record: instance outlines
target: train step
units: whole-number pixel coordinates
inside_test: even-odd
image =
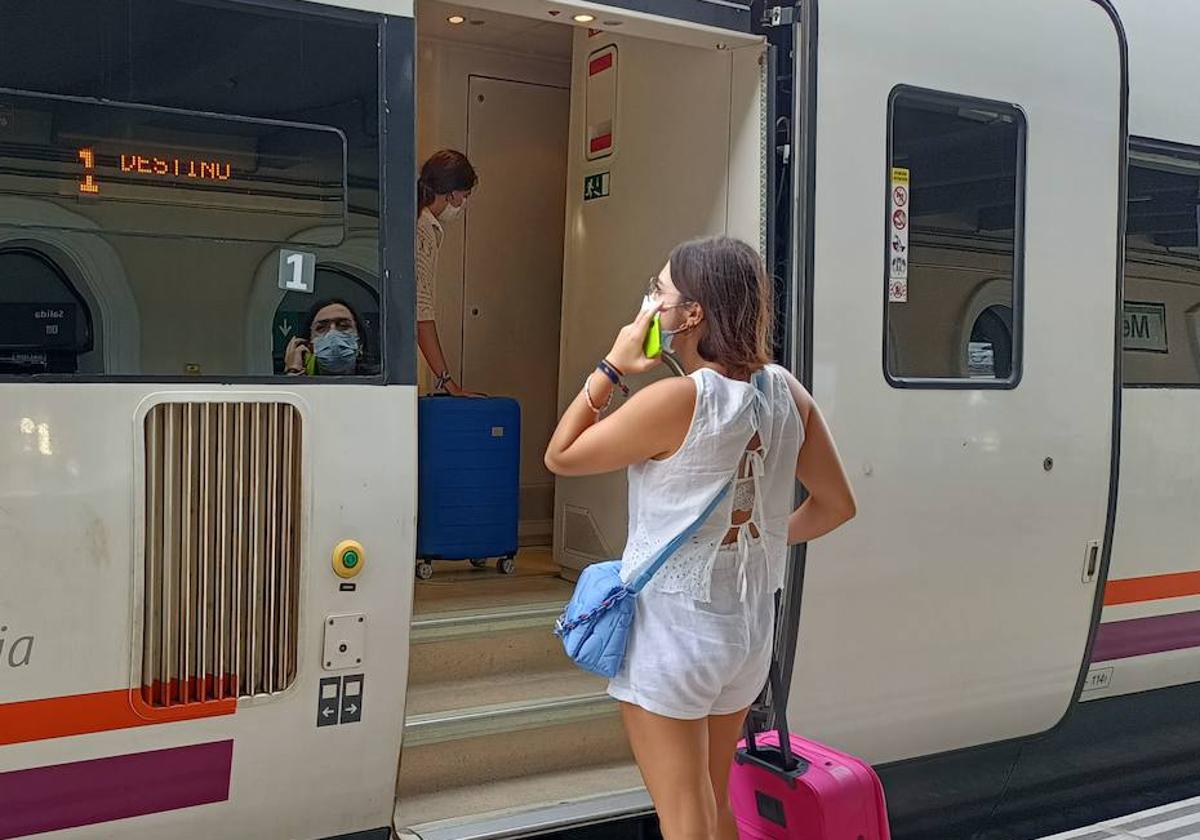
[[[635,764],[628,761],[533,775],[477,787],[467,791],[457,789],[423,794],[397,803],[395,820],[400,840],[491,840],[530,836],[557,829],[576,828],[630,820],[652,814],[652,806]],[[617,836],[606,832],[596,836]]]
[[[502,808],[532,813],[581,793],[612,795],[640,786],[615,703],[605,692],[605,680],[579,670],[565,655],[551,630],[573,586],[560,578],[529,575],[509,581],[485,578],[464,570],[459,579],[445,580],[449,594],[438,591],[419,600],[412,627],[406,718],[397,787],[397,827],[434,824],[452,817],[487,814]],[[467,582],[491,588],[490,597],[473,600],[478,594]],[[557,780],[572,778],[577,781],[561,786]]]

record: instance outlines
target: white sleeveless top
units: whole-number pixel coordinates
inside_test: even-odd
[[[735,486],[695,535],[655,573],[645,590],[686,594],[701,602],[711,601],[710,584],[716,555],[731,528],[740,523],[737,542],[743,571],[746,563],[767,562],[770,592],[782,587],[786,570],[788,518],[794,509],[796,460],[803,441],[803,424],[783,370],[771,364],[755,374],[754,383],[731,379],[705,367],[690,375],[696,386],[696,404],[692,422],[682,447],[665,460],[650,460],[629,467],[629,537],[622,557],[621,576],[627,583],[645,569],[663,547],[695,520],[728,482],[738,476]]]

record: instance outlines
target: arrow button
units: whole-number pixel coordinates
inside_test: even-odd
[[[362,716],[364,675],[362,674],[344,676],[341,704],[340,723],[344,724],[360,722]]]
[[[338,676],[320,679],[318,698],[318,709],[316,726],[320,727],[337,725],[342,698],[342,681]]]

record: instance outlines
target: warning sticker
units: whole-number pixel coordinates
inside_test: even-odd
[[[908,299],[909,231],[910,217],[910,180],[908,168],[893,167],[891,171],[890,186],[888,274],[888,302],[893,303],[905,303]]]
[[[585,155],[587,160],[595,160],[613,155],[616,150],[616,118],[618,53],[616,45],[608,45],[591,53],[587,60],[587,79],[585,93],[586,135]]]

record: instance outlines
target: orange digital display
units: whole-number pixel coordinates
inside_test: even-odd
[[[82,148],[78,150],[78,159],[83,165],[83,174],[79,184],[80,192],[87,194],[99,194],[99,186],[95,180],[95,156],[93,148]]]
[[[123,153],[115,157],[119,158],[119,171],[126,175],[143,176],[148,179],[166,178],[204,182],[220,182],[229,181],[233,174],[232,162],[228,160],[195,158],[136,153]],[[80,193],[99,195],[101,187],[96,175],[96,154],[91,147],[78,148],[78,158],[83,167],[79,185]]]
[[[15,92],[0,85],[0,204],[9,197],[37,200],[87,212],[62,215],[49,228],[127,236],[172,237],[214,241],[323,246],[339,243],[348,230],[349,200],[347,136],[338,127],[57,95]],[[363,168],[364,189],[382,173]],[[0,213],[0,232],[14,225]]]
[[[122,172],[161,177],[173,177],[212,181],[226,181],[230,179],[232,171],[231,161],[209,160],[176,157],[168,158],[137,154],[121,154],[120,159],[120,168]]]

